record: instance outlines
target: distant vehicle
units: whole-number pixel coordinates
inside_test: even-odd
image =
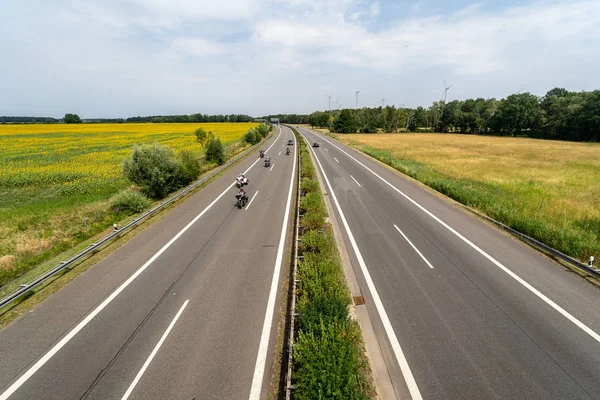
[[[294,141],[291,139],[289,139],[287,143],[287,145],[294,145]]]
[[[318,147],[321,145],[317,142],[314,142],[312,145],[312,147]]]
[[[266,167],[270,167],[271,165],[270,157],[268,156],[266,156],[264,160],[265,166]]]

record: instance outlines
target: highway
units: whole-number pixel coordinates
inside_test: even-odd
[[[600,291],[530,248],[493,228],[447,200],[365,155],[320,134],[304,129],[298,129],[311,142],[319,142],[322,146],[311,149],[323,178],[327,195],[332,204],[362,292],[398,398],[429,399],[600,399]]]
[[[278,129],[263,145],[271,159],[272,168],[265,168],[256,151],[92,267],[71,283],[0,332],[0,399],[264,399],[268,394],[279,313],[281,279],[288,270],[290,208],[296,170],[294,145],[290,156],[285,156],[285,142],[294,136],[288,128]],[[244,170],[251,183],[245,188],[252,202],[242,210],[236,207],[234,178]]]

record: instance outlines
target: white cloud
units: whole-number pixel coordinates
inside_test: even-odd
[[[450,14],[411,18],[399,14],[394,20],[384,2],[364,0],[239,0],[173,1],[161,0],[81,1],[61,0],[25,10],[28,4],[5,10],[6,20],[0,28],[0,44],[6,56],[0,66],[0,74],[3,78],[0,113],[60,115],[72,110],[91,115],[117,116],[173,112],[245,112],[257,115],[270,112],[308,112],[325,106],[324,92],[332,92],[345,105],[354,104],[354,90],[361,90],[361,104],[377,104],[384,92],[387,101],[415,106],[428,104],[442,95],[444,78],[454,85],[449,96],[500,97],[522,88],[540,94],[556,85],[575,90],[596,88],[600,41],[600,3],[596,0],[544,1],[492,12],[477,4]],[[426,2],[418,2],[420,15],[426,15]]]

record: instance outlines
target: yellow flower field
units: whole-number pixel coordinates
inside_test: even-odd
[[[123,217],[111,208],[110,197],[130,184],[123,176],[122,163],[129,155],[135,145],[158,143],[168,146],[175,150],[189,149],[201,156],[203,151],[193,132],[199,127],[212,132],[233,149],[251,127],[258,126],[254,123],[141,123],[137,124],[46,124],[0,125],[0,294],[9,289],[6,285],[44,261],[66,250],[99,233]]]
[[[159,142],[177,150],[186,149],[200,149],[193,133],[198,127],[214,132],[226,144],[239,141],[247,130],[257,124],[250,123],[232,123],[162,124],[142,123],[138,124],[92,124],[78,125],[50,124],[28,125],[0,125],[0,188],[11,188],[56,185],[62,185],[67,192],[70,186],[77,186],[86,191],[93,190],[122,179],[121,164],[135,144]]]

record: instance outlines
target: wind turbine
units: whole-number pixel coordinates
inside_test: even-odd
[[[383,109],[385,101],[385,97],[384,96],[381,100],[381,106]]]
[[[339,97],[338,97],[335,102],[335,104],[337,104],[339,110],[341,107],[341,105],[338,100],[339,100]]]
[[[357,110],[358,106],[358,96],[360,92],[361,91],[356,91],[355,96],[355,107]]]
[[[452,86],[453,85],[447,86],[445,79],[444,81],[444,85],[445,89],[442,98],[443,96],[443,104],[447,103],[446,102],[447,94],[449,90]]]
[[[331,96],[332,98],[331,94],[326,94],[326,98],[327,96],[328,98],[329,112],[331,109]]]

